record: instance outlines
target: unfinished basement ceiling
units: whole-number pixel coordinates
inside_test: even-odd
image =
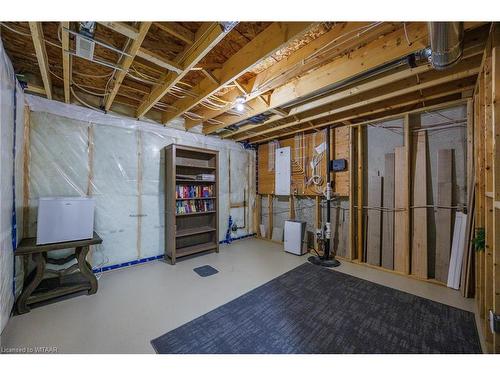
[[[96,23],[93,39],[111,46],[114,50],[96,43],[93,62],[63,51],[76,51],[75,36],[79,29],[79,22],[64,23],[52,22],[35,23],[19,22],[1,22],[0,27],[2,40],[16,71],[27,84],[27,91],[58,100],[116,112],[135,118],[145,117],[164,124],[182,117],[187,130],[201,124],[203,134],[216,134],[224,138],[253,143],[260,143],[322,128],[328,125],[343,125],[378,119],[424,107],[449,102],[470,96],[472,86],[476,79],[490,23],[465,23],[464,58],[449,70],[435,71],[425,59],[418,59],[411,69],[405,59],[429,46],[427,23],[377,22],[242,22],[235,24],[188,22],[110,22]],[[245,101],[243,110],[235,110],[236,99]]]

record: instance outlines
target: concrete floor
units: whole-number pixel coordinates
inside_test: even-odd
[[[179,261],[175,266],[159,261],[105,273],[100,277],[98,294],[91,296],[81,296],[34,309],[30,313],[11,318],[0,338],[1,346],[5,348],[24,347],[56,347],[58,353],[155,353],[149,341],[259,286],[305,262],[308,255],[300,257],[282,252],[281,244],[255,239],[234,241],[232,245],[221,245],[219,254],[209,254]],[[461,297],[459,292],[447,288],[347,262],[343,262],[336,270],[374,282],[470,311],[474,311],[474,302]],[[208,264],[219,270],[218,274],[203,279],[193,272],[193,268]]]

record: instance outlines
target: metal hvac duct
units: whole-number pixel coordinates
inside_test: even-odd
[[[428,28],[431,47],[431,62],[433,67],[438,70],[445,69],[459,61],[461,59],[463,51],[463,39],[464,29],[463,22],[428,22]]]

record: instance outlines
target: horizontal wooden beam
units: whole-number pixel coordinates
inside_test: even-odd
[[[33,43],[35,49],[37,60],[45,91],[45,93],[48,99],[52,99],[52,83],[49,68],[49,64],[46,50],[45,46],[45,42],[43,33],[42,22],[29,22],[30,29]]]
[[[304,126],[290,131],[270,135],[264,138],[262,136],[255,136],[249,139],[249,143],[261,143],[291,135],[301,132],[322,128],[329,125],[344,125],[344,121],[354,121],[360,118],[365,118],[369,116],[381,117],[385,117],[387,112],[394,111],[404,113],[401,108],[417,105],[435,100],[439,100],[455,94],[459,94],[473,87],[473,82],[471,84],[452,89],[446,89],[441,92],[421,97],[418,95],[411,95],[406,98],[402,98],[387,105],[381,105],[375,104],[367,108],[362,108],[354,113],[347,112],[343,115],[333,119],[329,118],[325,118],[319,123],[308,123],[308,126]],[[286,129],[287,128],[275,130],[277,131]],[[396,117],[401,115],[397,114]]]
[[[204,23],[196,33],[194,43],[186,47],[174,60],[175,63],[180,65],[183,69],[182,73],[169,72],[162,77],[162,83],[156,86],[138,108],[136,113],[136,117],[142,117],[146,113],[176,84],[216,45],[227,35],[228,31],[224,31],[220,24],[214,21],[213,23]]]
[[[138,29],[123,22],[97,22],[101,25],[107,28],[125,36],[130,39],[134,40],[138,38],[139,36],[139,31]]]
[[[244,116],[235,119],[234,116],[222,115],[215,119],[225,125],[209,125],[204,127],[203,134],[210,134],[220,129],[257,115],[271,108],[282,106],[294,100],[324,89],[334,84],[355,76],[388,62],[406,56],[427,46],[427,25],[423,23],[410,23],[405,29],[401,28],[358,49],[349,54],[334,60],[309,73],[297,78],[274,90],[271,95],[270,105],[267,109],[263,104],[253,99],[249,104],[252,109],[247,111]],[[407,39],[412,43],[407,43]]]
[[[429,75],[425,74],[434,70],[430,64],[426,64],[414,68],[410,68],[403,70],[397,70],[393,73],[387,73],[377,76],[365,83],[351,85],[342,90],[338,90],[329,95],[322,96],[317,99],[310,100],[297,105],[290,109],[287,117],[299,121],[296,117],[304,118],[315,114],[314,109],[318,109],[317,113],[325,112],[330,109],[322,110],[320,109],[338,102],[341,102],[350,97],[357,96],[369,91],[374,91],[395,82],[400,82],[399,87],[392,86],[395,91],[409,87],[421,82],[420,77],[429,77],[426,81],[432,80],[437,76],[443,74],[436,71]],[[466,64],[469,67],[475,67],[476,65],[474,58],[478,60],[484,49],[484,44],[473,43],[464,47],[463,60],[459,66],[453,67],[451,71],[444,72],[444,74],[455,72],[463,71],[462,67]],[[262,129],[273,126],[276,121],[280,122],[287,121],[280,116],[273,116],[260,124],[256,124],[242,125],[235,131],[223,135],[222,138],[226,138],[230,137],[239,140],[234,136],[249,131],[255,132]],[[407,78],[419,76],[418,82],[409,80]],[[307,112],[307,116],[301,115]]]
[[[183,69],[180,65],[157,54],[151,51],[147,50],[143,48],[140,48],[137,53],[137,57],[139,57],[167,70],[173,71],[177,73],[182,73]]]
[[[195,38],[195,34],[188,29],[177,23],[173,22],[167,22],[161,23],[157,22],[153,24],[162,30],[175,37],[190,45],[194,43]]]
[[[112,104],[127,73],[136,55],[139,50],[142,43],[151,25],[151,22],[141,22],[139,29],[139,34],[136,39],[134,39],[127,50],[128,56],[124,56],[123,61],[120,66],[122,70],[118,71],[114,80],[113,88],[110,93],[106,96],[105,105],[105,110],[109,110]]]
[[[337,23],[332,29],[289,55],[286,59],[282,59],[263,71],[257,74],[257,76],[244,83],[235,80],[236,87],[225,94],[222,99],[230,103],[219,110],[203,109],[198,109],[197,113],[204,121],[208,119],[214,118],[224,113],[231,108],[236,97],[242,94],[246,94],[246,100],[250,101],[265,91],[281,86],[286,80],[286,75],[292,71],[297,74],[303,69],[309,69],[312,63],[303,64],[309,59],[313,59],[314,63],[321,63],[314,55],[322,52],[326,46],[329,50],[339,45],[343,48],[348,48],[350,44],[345,42],[343,35],[350,35],[361,28],[370,26],[373,23],[367,22]],[[188,129],[202,122],[186,119],[186,128]],[[331,52],[328,54],[331,59]],[[251,93],[253,89],[256,93]]]
[[[27,83],[27,87],[24,90],[28,92],[34,93],[42,95],[46,95],[46,92],[44,87],[36,85],[37,84]]]
[[[287,127],[294,126],[313,121],[339,113],[356,109],[356,108],[402,96],[409,93],[421,91],[453,81],[460,80],[464,78],[475,76],[479,73],[479,59],[474,58],[464,64],[455,67],[446,74],[435,74],[435,71],[431,71],[431,79],[426,79],[422,76],[418,77],[421,83],[419,84],[410,80],[395,81],[380,89],[372,90],[364,96],[356,95],[344,99],[345,105],[336,105],[323,111],[322,107],[314,111],[307,111],[308,115],[297,120],[273,127],[268,125],[264,130],[251,129],[253,133],[252,137],[269,133],[281,129],[286,129]],[[249,138],[249,135],[240,134],[232,139],[239,141]]]
[[[215,93],[222,87],[237,79],[247,71],[268,57],[278,49],[284,47],[292,40],[306,32],[313,24],[305,22],[275,22],[270,25],[242,48],[228,59],[223,65],[221,69],[212,71],[213,79],[207,77],[189,91],[194,95],[176,101],[173,105],[178,109],[174,112],[165,112],[163,122],[165,123],[183,114],[207,98]]]

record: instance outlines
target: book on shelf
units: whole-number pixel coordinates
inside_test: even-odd
[[[214,210],[214,204],[213,200],[209,199],[210,200],[202,200],[204,201],[196,200],[190,200],[180,201],[176,202],[176,213],[179,214],[200,213]]]
[[[188,185],[176,185],[176,199],[197,198],[208,198],[213,197],[213,186]]]
[[[213,174],[198,174],[196,177],[197,180],[210,181],[215,181],[215,175]]]

